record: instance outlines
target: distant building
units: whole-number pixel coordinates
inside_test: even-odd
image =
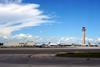
[[[25,43],[19,43],[18,46],[22,47],[23,45],[24,47]]]
[[[30,42],[24,42],[26,43],[23,42],[18,44],[18,46],[23,47],[30,47],[34,46],[34,45],[33,41],[28,41]]]

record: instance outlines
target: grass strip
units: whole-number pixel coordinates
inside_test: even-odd
[[[96,58],[100,58],[100,53],[90,53],[80,52],[76,53],[74,52],[72,53],[64,53],[56,54],[57,57],[82,57],[80,58],[85,57]]]

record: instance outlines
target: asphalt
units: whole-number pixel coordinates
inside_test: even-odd
[[[79,51],[84,52],[97,52],[95,53],[99,52],[100,54],[100,47],[77,47],[75,48],[0,48],[0,54],[53,54],[61,52],[75,52]]]
[[[75,58],[67,57],[55,57],[54,55],[55,53],[64,52],[69,52],[80,51],[84,52],[82,51],[87,52],[100,52],[100,47],[95,48],[91,47],[87,47],[83,48],[82,47],[78,47],[76,48],[0,48],[0,67],[100,67],[100,58],[77,58],[73,57]]]
[[[0,67],[100,67],[100,58],[73,58],[65,57],[67,58],[63,57],[56,57],[52,54],[0,54]]]

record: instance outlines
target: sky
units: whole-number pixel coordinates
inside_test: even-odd
[[[82,31],[82,27],[85,26],[86,28],[86,39],[92,41],[97,42],[95,41],[100,41],[100,31],[99,33],[100,25],[100,0],[0,0],[0,36],[2,39],[0,40],[2,43],[2,41],[7,43],[9,42],[13,42],[23,40],[24,42],[28,40],[36,40],[39,42],[45,42],[50,41],[56,43],[63,41],[62,42],[72,43],[73,42],[77,43],[81,43]]]
[[[100,7],[100,1],[98,0],[23,0],[25,4],[26,3],[35,3],[40,4],[40,9],[43,10],[46,15],[51,15],[52,20],[50,20],[54,22],[51,22],[51,25],[47,24],[49,23],[45,24],[44,24],[38,27],[34,27],[34,29],[32,28],[33,31],[31,32],[34,32],[36,34],[38,33],[39,35],[48,36],[56,36],[54,35],[63,36],[70,36],[81,37],[81,27],[84,26],[87,28],[87,36],[90,37],[99,37],[100,35],[99,31],[100,19],[99,20],[100,14],[99,15],[100,10],[99,5]],[[41,33],[39,33],[37,32],[41,31]]]

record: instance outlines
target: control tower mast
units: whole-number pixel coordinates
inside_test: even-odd
[[[85,39],[86,37],[86,28],[84,27],[82,27],[82,47],[85,47],[86,45]]]

